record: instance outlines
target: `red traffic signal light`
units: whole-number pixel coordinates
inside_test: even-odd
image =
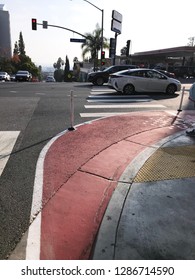
[[[32,30],[37,30],[37,19],[34,19],[33,17],[32,22]]]
[[[105,59],[105,51],[102,51],[101,54],[101,59]]]
[[[102,51],[101,54],[101,64],[102,66],[105,65],[105,51]]]

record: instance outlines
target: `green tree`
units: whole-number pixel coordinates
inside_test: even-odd
[[[62,66],[63,68],[64,62],[60,56],[57,61],[57,63],[56,61],[53,65],[54,68],[58,70],[61,69]]]
[[[121,55],[126,55],[127,46],[126,48],[126,46],[124,47],[120,50]]]
[[[101,35],[102,31],[98,24],[97,23],[96,28],[92,33],[85,33],[86,38],[86,42],[81,45],[82,50],[83,48],[82,54],[84,59],[85,57],[85,56],[88,52],[91,56],[91,57],[94,62],[94,67],[97,66],[98,66],[98,52],[100,51],[101,47],[101,42],[102,40]],[[103,47],[104,49],[108,49],[109,47],[108,38],[107,40],[104,36],[103,38]]]
[[[13,72],[17,72],[19,70],[25,70],[30,72],[33,76],[41,78],[40,77],[41,74],[39,68],[33,63],[30,57],[26,55],[25,46],[25,44],[23,38],[22,32],[20,32],[18,42],[16,41],[14,46],[13,55],[11,60],[13,68],[14,69]]]
[[[64,63],[64,62],[60,56],[57,61],[57,62],[54,63],[53,66],[56,70],[54,72],[54,77],[57,82],[62,82],[63,80],[63,69],[60,69],[63,67]]]
[[[10,59],[6,57],[0,57],[0,71],[6,71],[4,72],[12,73],[14,69],[13,65],[12,64]]]
[[[19,51],[18,42],[16,41],[14,46],[13,55],[19,55]]]
[[[64,73],[64,81],[67,82],[71,81],[71,76],[72,76],[70,72],[70,65],[69,60],[67,55],[66,54],[66,59]]]
[[[20,55],[25,55],[26,54],[25,50],[25,46],[22,33],[21,31],[19,35],[18,48]]]

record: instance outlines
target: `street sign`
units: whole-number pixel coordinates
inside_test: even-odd
[[[80,39],[70,38],[70,42],[72,42],[85,43],[86,41],[86,39]]]
[[[111,26],[111,30],[117,33],[121,34],[122,25],[121,22],[115,21],[117,20],[112,19]]]
[[[119,22],[122,22],[122,14],[121,14],[115,10],[113,10],[112,13],[112,18]]]
[[[113,10],[112,13],[111,29],[113,31],[116,33],[121,34],[122,24],[122,15],[118,12],[115,10]]]

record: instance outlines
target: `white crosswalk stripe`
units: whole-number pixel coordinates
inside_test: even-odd
[[[19,135],[20,131],[0,131],[0,177],[7,163],[14,146],[17,139]]]
[[[151,104],[149,103],[155,100],[150,97],[151,96],[145,95],[140,95],[140,94],[129,96],[131,95],[123,95],[118,93],[114,90],[105,86],[103,87],[93,87],[87,99],[87,103],[94,103],[89,105],[89,104],[84,105],[85,109],[108,109],[109,111],[101,112],[90,112],[80,113],[81,118],[90,118],[111,116],[121,114],[126,114],[130,112],[128,111],[122,111],[118,112],[110,111],[110,109],[162,109],[167,108],[163,105],[159,104]],[[147,102],[149,104],[144,104]]]
[[[113,105],[107,104],[109,105],[87,105],[83,106],[87,109],[101,108],[105,109],[106,108],[113,108],[111,109],[117,108],[121,108],[119,109],[124,108],[165,108],[165,106],[164,105],[156,104],[158,105],[150,104],[152,105],[144,104],[140,105],[136,104],[134,105],[128,104],[122,105],[124,104]]]
[[[97,96],[93,96],[89,95],[87,99],[87,102],[93,102],[114,103],[125,103],[142,102],[148,102],[153,100],[145,95],[141,97],[140,96],[136,97],[137,96],[132,97],[126,96],[111,96],[105,95]]]

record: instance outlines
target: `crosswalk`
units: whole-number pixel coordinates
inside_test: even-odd
[[[140,109],[165,109],[165,106],[154,102],[151,105],[151,102],[155,100],[150,97],[151,96],[138,94],[139,95],[123,95],[116,92],[116,91],[105,86],[101,87],[96,87],[94,86],[91,91],[89,96],[87,98],[87,104],[83,105],[87,112],[80,113],[81,118],[95,118],[118,115],[119,114],[124,114],[128,113],[133,110]]]
[[[17,139],[19,135],[20,131],[0,131],[0,177],[7,163],[13,148]]]

